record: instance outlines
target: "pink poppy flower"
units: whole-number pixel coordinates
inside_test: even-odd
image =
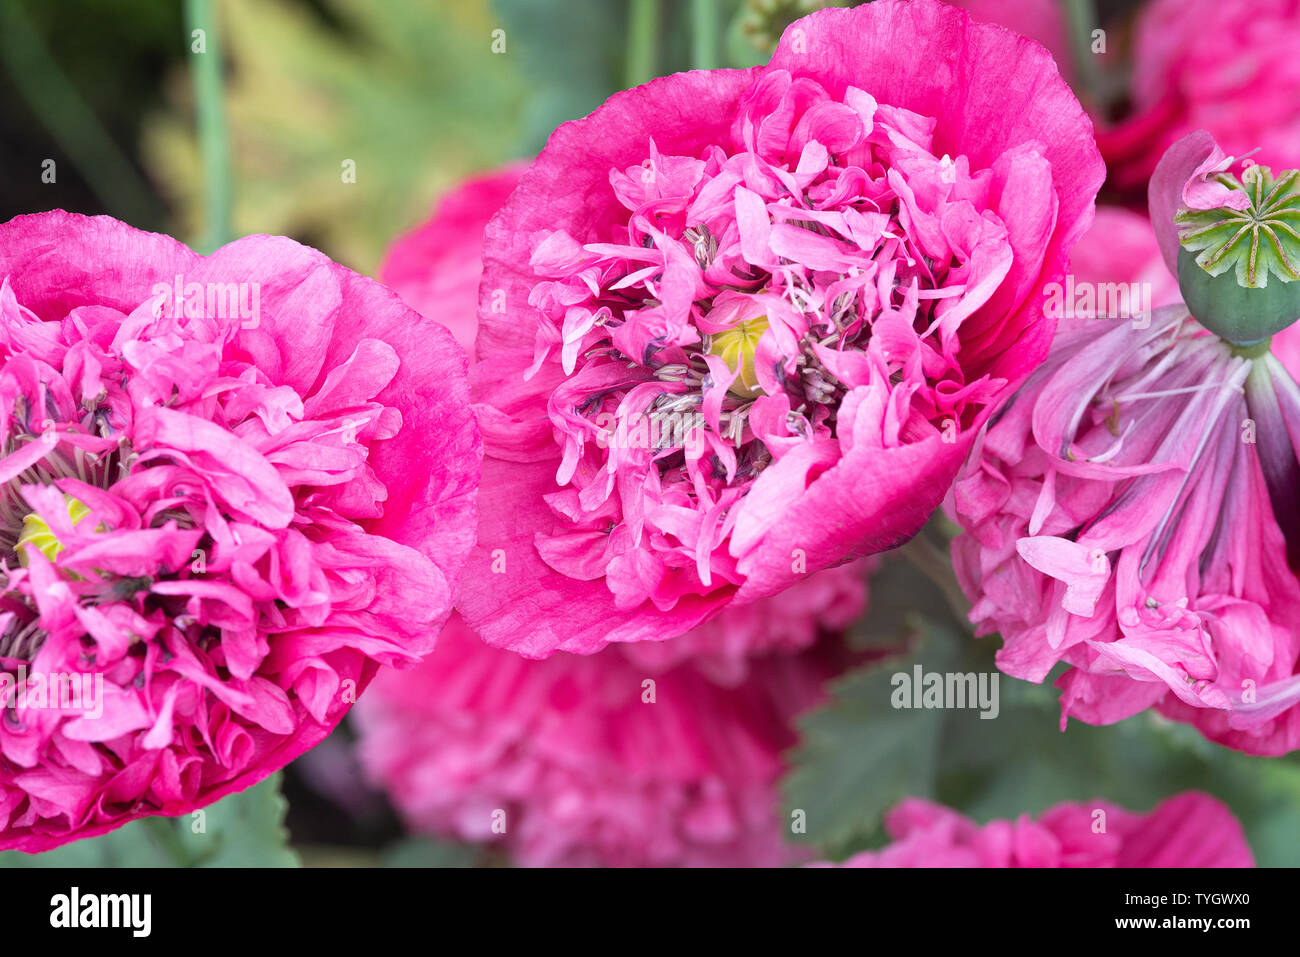
[[[765,68],[678,74],[614,96],[590,116],[559,128],[487,231],[474,387],[487,450],[479,538],[456,606],[488,642],[534,657],[680,635],[728,606],[778,594],[808,574],[895,546],[915,534],[942,498],[983,419],[1046,354],[1053,323],[1043,315],[1041,289],[1062,274],[1070,246],[1086,228],[1102,173],[1089,122],[1042,47],[933,0],[884,0],[854,9],[825,9],[791,25]]]
[[[540,662],[487,646],[453,615],[432,654],[413,670],[382,672],[356,711],[362,762],[372,780],[384,788],[412,830],[476,842],[497,842],[522,866],[774,866],[795,861],[800,851],[785,843],[776,782],[783,769],[782,752],[795,743],[791,718],[820,699],[822,684],[839,666],[834,648],[824,645],[799,655],[774,656],[754,662],[749,680],[738,688],[722,688],[688,663],[655,673],[626,657],[620,645],[590,656],[558,654]]]
[[[845,628],[866,606],[866,559],[810,575],[781,596],[734,609],[674,640],[620,646],[586,658],[561,653],[541,663],[484,645],[455,615],[446,626],[435,653],[414,671],[382,673],[357,710],[361,761],[416,831],[471,841],[497,841],[523,865],[773,865],[792,862],[801,855],[783,841],[776,782],[782,768],[780,753],[795,742],[790,718],[819,698],[821,681],[834,671],[827,647],[805,652],[820,635]],[[519,172],[508,167],[472,180],[441,200],[433,217],[392,247],[380,272],[409,303],[429,315],[441,315],[462,338],[476,325],[473,292],[481,267],[476,254],[483,228]],[[655,681],[655,702],[642,701],[647,678]]]
[[[286,238],[250,236],[203,257],[165,236],[141,232],[106,217],[85,218],[60,211],[17,218],[0,227],[0,698],[0,847],[36,851],[106,831],[138,816],[185,813],[261,780],[327,736],[381,665],[406,662],[430,651],[473,537],[480,442],[469,411],[464,355],[445,330],[406,309],[394,294]]]
[[[866,578],[875,566],[869,558],[807,576],[780,597],[737,607],[671,642],[648,642],[625,646],[631,658],[656,673],[688,659],[716,682],[733,685],[745,679],[750,657],[775,651],[788,652],[810,647],[821,632],[843,630],[864,612],[867,594]],[[469,179],[441,198],[432,217],[392,245],[380,269],[380,276],[414,308],[429,317],[439,317],[471,351],[477,327],[477,290],[482,269],[481,250],[483,231],[518,182],[524,167],[515,164]]]
[[[1197,129],[1206,129],[1232,154],[1240,156],[1257,147],[1256,161],[1271,166],[1292,167],[1300,163],[1300,62],[1294,54],[1300,42],[1300,3],[1295,0],[1150,0],[1138,16],[1132,53],[1131,114],[1113,127],[1102,124],[1097,137],[1115,187],[1144,186],[1162,155],[1176,140]]]
[[[1300,586],[1295,571],[1300,540],[1295,442],[1300,436],[1300,386],[1267,345],[1240,347],[1209,334],[1179,305],[1156,310],[1151,321],[1064,320],[1050,356],[983,434],[951,495],[950,509],[967,531],[952,543],[957,575],[974,604],[970,615],[980,634],[1002,633],[999,667],[1013,676],[1040,683],[1059,661],[1071,666],[1060,678],[1063,726],[1070,715],[1093,724],[1112,723],[1151,706],[1198,727],[1210,739],[1253,753],[1282,754],[1300,747]],[[1175,269],[1180,241],[1172,212],[1241,205],[1218,175],[1230,165],[1207,134],[1196,134],[1175,145],[1152,178],[1152,216],[1165,263]],[[1294,357],[1295,327],[1275,337],[1279,353]]]
[[[902,802],[885,816],[886,829],[893,842],[882,850],[859,853],[839,866],[873,868],[1053,868],[1254,867],[1254,858],[1239,823],[1229,808],[1213,797],[1199,792],[1186,792],[1164,801],[1148,814],[1134,813],[1105,801],[1059,804],[1045,811],[1036,821],[1025,814],[1015,821],[995,820],[982,826],[942,805],[913,797]]]

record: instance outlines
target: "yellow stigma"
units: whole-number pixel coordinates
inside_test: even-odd
[[[731,370],[740,371],[728,391],[739,398],[746,399],[763,394],[757,378],[755,353],[759,340],[770,325],[765,315],[742,321],[733,328],[710,336],[707,352],[724,360]]]
[[[47,524],[36,512],[25,515],[21,534],[15,547],[20,563],[25,567],[28,563],[28,555],[25,546],[30,545],[42,552],[52,562],[64,548]],[[65,504],[71,521],[75,525],[91,513],[87,505],[72,497],[65,495]]]

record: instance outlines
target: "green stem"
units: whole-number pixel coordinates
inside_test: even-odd
[[[718,65],[719,43],[719,7],[718,0],[691,0],[692,46],[692,65],[694,69],[702,70],[715,69]]]
[[[223,85],[220,31],[212,0],[185,0],[185,18],[192,60],[199,144],[203,173],[203,237],[196,245],[201,253],[209,253],[234,238],[231,216],[232,204],[232,183],[228,127],[226,118]],[[194,30],[204,30],[204,51],[194,52]]]
[[[630,88],[647,82],[656,76],[658,45],[661,22],[660,0],[631,0],[629,18],[625,71],[626,86]]]
[[[941,591],[957,624],[961,627],[970,630],[969,612],[971,607],[956,578],[949,556],[930,541],[924,530],[898,548],[898,552],[931,580]]]
[[[139,226],[157,225],[165,213],[147,183],[112,139],[97,117],[51,55],[38,31],[28,20],[18,4],[0,2],[0,55],[12,82],[55,141],[80,172],[85,182],[108,210]],[[31,175],[35,181],[41,172],[33,170]]]
[[[1256,359],[1270,352],[1271,335],[1254,343],[1246,344],[1227,343],[1231,346],[1231,351],[1234,356],[1251,360]]]
[[[1092,32],[1099,27],[1094,0],[1063,0],[1066,14],[1072,61],[1078,78],[1078,85],[1083,90],[1093,106],[1100,108],[1105,106],[1107,97],[1102,87],[1095,55],[1092,51]]]

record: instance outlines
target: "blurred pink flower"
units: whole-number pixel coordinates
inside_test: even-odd
[[[1165,264],[1150,221],[1146,215],[1115,206],[1098,206],[1093,224],[1076,245],[1071,253],[1070,274],[1078,287],[1088,284],[1095,292],[1112,283],[1139,283],[1145,286],[1150,306],[1158,307],[1181,302],[1177,281]]]
[[[473,359],[477,323],[478,286],[482,272],[482,236],[489,219],[501,208],[517,184],[526,164],[518,163],[467,179],[440,199],[431,217],[393,243],[378,270],[378,279],[403,298],[406,303],[422,315],[446,326]]]
[[[1042,315],[1042,288],[1062,274],[1069,248],[1087,226],[1102,173],[1088,121],[1043,48],[932,0],[882,1],[852,9],[825,9],[791,25],[766,68],[677,74],[616,95],[589,117],[560,127],[487,232],[474,383],[487,447],[479,540],[456,605],[488,642],[534,657],[680,635],[728,606],[777,594],[813,572],[897,545],[915,533],[941,500],[983,419],[1046,354],[1053,324]]]
[[[1186,792],[1163,802],[1147,815],[1131,812],[1108,802],[1064,803],[1046,810],[1036,821],[1025,814],[1015,821],[995,820],[983,826],[941,805],[913,797],[902,802],[885,817],[886,830],[894,842],[883,849],[857,854],[839,866],[874,868],[1057,868],[1254,867],[1253,856],[1237,819],[1225,805],[1205,793]]]
[[[1207,129],[1229,153],[1240,156],[1259,146],[1258,163],[1284,168],[1300,166],[1300,61],[1295,52],[1300,43],[1300,3],[1295,0],[1150,0],[1139,15],[1132,54],[1131,114],[1114,126],[1101,125],[1097,137],[1115,187],[1143,186],[1166,149],[1182,136],[1197,129]]]
[[[591,656],[558,654],[540,662],[487,646],[453,615],[431,656],[410,671],[384,670],[357,709],[361,759],[373,781],[385,789],[412,830],[471,841],[496,841],[522,866],[773,866],[794,861],[801,853],[785,841],[776,783],[782,769],[781,753],[795,743],[791,718],[820,699],[822,684],[839,666],[827,645],[799,654],[755,660],[747,683],[737,688],[721,688],[687,663],[656,673],[630,660],[615,646]]]
[[[843,632],[866,611],[869,574],[876,569],[878,559],[867,558],[818,572],[800,581],[781,594],[743,605],[728,606],[716,617],[672,640],[625,643],[619,647],[629,660],[655,673],[688,661],[717,684],[736,685],[748,677],[751,659],[768,654],[797,652],[812,646],[821,635]]]
[[[1250,753],[1279,754],[1300,748],[1300,586],[1294,570],[1300,562],[1300,472],[1294,444],[1300,437],[1300,388],[1280,359],[1268,351],[1251,359],[1200,327],[1181,304],[1158,309],[1149,323],[1086,318],[1062,321],[1051,355],[981,436],[950,497],[949,508],[967,532],[953,541],[953,559],[979,634],[1001,633],[998,667],[1013,676],[1040,683],[1059,661],[1071,666],[1056,683],[1062,690],[1062,726],[1071,715],[1092,724],[1113,723],[1151,706],[1196,726],[1209,738]],[[1217,203],[1225,198],[1208,192],[1205,171],[1226,161],[1203,133],[1177,143],[1152,179],[1152,213],[1165,262],[1173,263],[1172,212],[1180,202]],[[1294,326],[1275,337],[1278,354],[1294,359],[1298,334]],[[1146,270],[1145,257],[1129,265]]]
[[[409,661],[430,650],[473,536],[480,443],[469,412],[464,355],[445,330],[405,309],[394,294],[288,239],[254,235],[202,257],[164,236],[137,231],[113,219],[53,212],[19,217],[0,227],[0,619],[0,847],[38,851],[151,814],[181,814],[256,783],[326,737],[382,664]]]

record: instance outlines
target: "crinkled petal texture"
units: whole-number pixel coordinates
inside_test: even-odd
[[[1300,2],[1293,0],[1152,0],[1143,6],[1135,30],[1131,92],[1133,114],[1118,125],[1100,130],[1097,138],[1116,187],[1143,186],[1166,150],[1178,139],[1197,129],[1208,129],[1228,152],[1240,156],[1258,147],[1257,161],[1278,168],[1292,168],[1300,158],[1300,63],[1294,53],[1300,41]]]
[[[1135,813],[1104,801],[1059,804],[1045,811],[1036,821],[1025,814],[1015,821],[996,820],[982,826],[942,805],[913,797],[902,802],[886,815],[885,826],[893,842],[881,850],[864,852],[845,861],[842,866],[876,868],[1053,868],[1254,867],[1254,859],[1239,823],[1229,808],[1213,797],[1199,792],[1186,792],[1166,800],[1148,814]]]
[[[1063,76],[1073,84],[1072,59],[1063,8],[1057,0],[948,0],[952,5],[966,10],[975,20],[997,24],[1040,43],[1052,54]]]
[[[441,199],[431,217],[393,243],[379,268],[377,277],[421,315],[445,325],[472,358],[477,327],[476,311],[482,267],[481,249],[483,232],[490,218],[502,207],[519,182],[525,164],[512,164],[466,180]]]
[[[357,709],[361,758],[369,776],[387,792],[411,829],[465,840],[497,843],[522,866],[776,866],[794,861],[799,853],[784,841],[776,783],[782,769],[781,753],[795,742],[792,717],[820,699],[823,682],[840,666],[833,648],[827,645],[799,654],[754,660],[749,680],[737,688],[721,687],[688,663],[650,672],[613,647],[591,656],[559,654],[540,662],[487,646],[453,615],[432,655],[411,671],[384,670]]]
[[[626,655],[650,673],[659,673],[687,661],[716,683],[734,687],[747,677],[752,656],[792,652],[808,648],[823,634],[842,631],[864,612],[867,594],[867,578],[877,561],[867,558],[803,577],[778,600],[765,600],[735,607],[673,641],[623,644]],[[380,273],[410,304],[427,315],[441,315],[460,338],[472,340],[478,323],[475,311],[478,281],[482,270],[479,252],[484,228],[519,180],[523,167],[515,164],[469,179],[444,196],[430,219],[391,247]]]
[[[19,217],[0,227],[0,825],[0,847],[38,851],[151,814],[181,814],[260,781],[326,736],[381,665],[408,662],[431,650],[474,536],[481,443],[470,411],[465,355],[446,330],[408,310],[394,294],[286,238],[246,237],[204,258],[166,237],[142,232],[106,217],[87,218],[60,212]]]
[[[1069,248],[1088,226],[1103,171],[1086,116],[1041,46],[933,0],[883,0],[850,10],[826,9],[791,25],[766,68],[677,74],[614,96],[590,116],[559,128],[486,233],[474,391],[487,452],[479,536],[457,607],[488,642],[534,657],[683,634],[727,606],[777,594],[808,574],[895,546],[915,533],[943,497],[983,419],[1046,354],[1054,322],[1044,315],[1044,285],[1062,276]]]

